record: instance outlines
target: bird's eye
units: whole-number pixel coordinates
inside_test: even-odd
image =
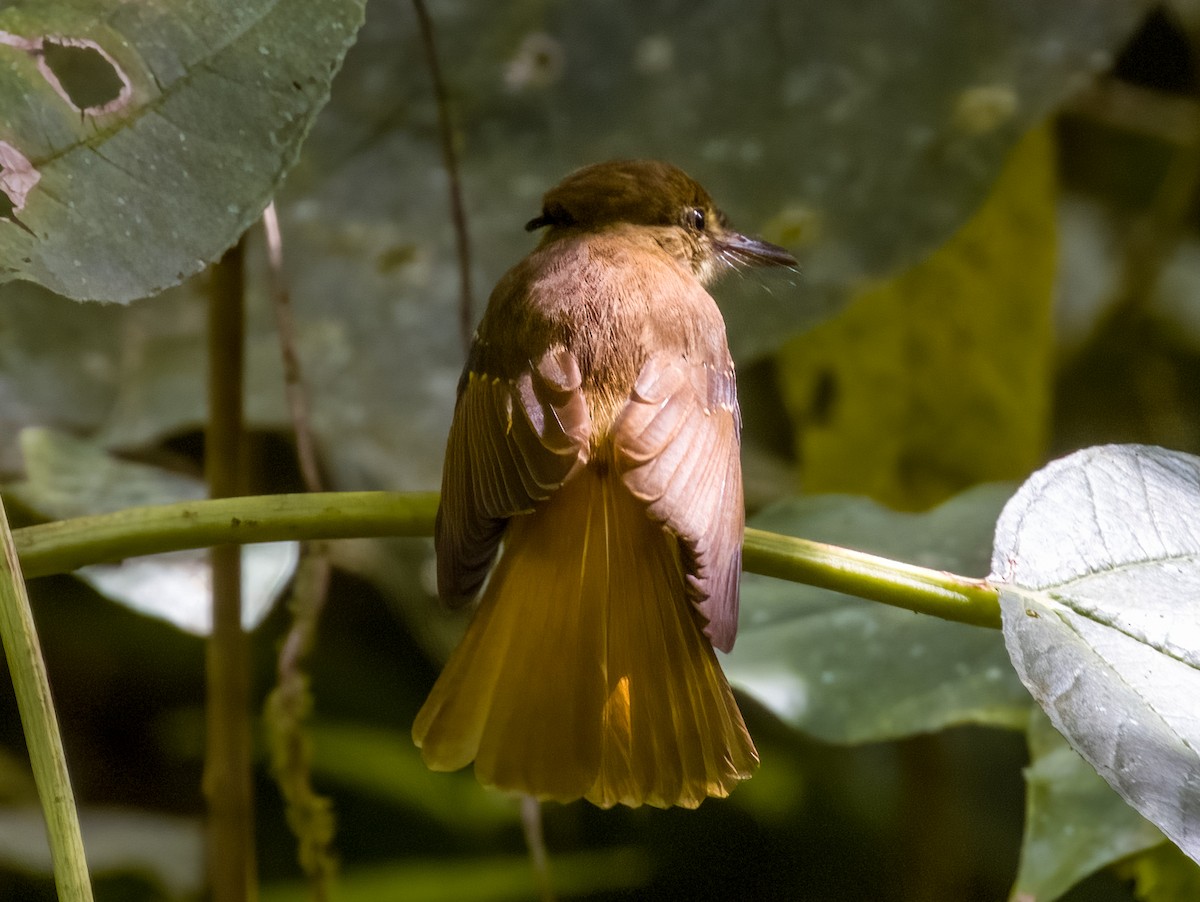
[[[706,224],[706,215],[704,210],[700,208],[694,207],[687,210],[685,216],[685,222],[688,227],[700,232],[704,231]]]

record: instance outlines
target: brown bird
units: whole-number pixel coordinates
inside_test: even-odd
[[[727,652],[735,641],[744,516],[740,459],[740,416],[723,318],[704,286],[725,270],[753,264],[795,265],[786,250],[736,233],[701,186],[672,164],[619,160],[580,169],[545,195],[542,212],[526,229],[547,228],[539,246],[499,281],[477,331],[461,381],[447,448],[435,535],[439,594],[451,604],[468,601],[483,587],[481,600],[466,633],[418,715],[412,733],[429,767],[452,771],[472,762],[485,785],[564,802],[583,797],[598,805],[696,806],[708,796],[723,797],[757,767],[758,757],[712,646]]]

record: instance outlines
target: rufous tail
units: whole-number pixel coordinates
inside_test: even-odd
[[[415,721],[413,735],[426,763],[435,770],[455,770],[472,762],[483,784],[563,802],[583,797],[604,808],[615,804],[695,807],[708,796],[724,797],[759,764],[757,754],[699,617],[687,596],[676,540],[653,522],[616,476],[587,467],[535,512],[510,520],[504,549],[461,644],[454,652]]]

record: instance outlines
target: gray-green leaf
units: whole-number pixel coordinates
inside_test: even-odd
[[[1092,448],[1053,463],[1030,478],[1006,507],[997,525],[991,580],[999,585],[1006,643],[1022,681],[1073,746],[1127,802],[1157,826],[1191,858],[1200,861],[1200,458],[1155,447],[1131,445]]]

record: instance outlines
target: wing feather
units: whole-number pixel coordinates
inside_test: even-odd
[[[740,423],[733,366],[727,361],[720,367],[660,355],[651,357],[643,366],[627,404],[613,428],[616,459],[625,484],[634,495],[647,504],[648,514],[680,538],[692,600],[707,621],[706,633],[717,648],[728,652],[736,636],[744,513],[740,461]]]
[[[549,497],[577,467],[586,464],[591,425],[578,364],[572,353],[555,347],[510,379],[468,369],[463,378],[447,444],[446,465],[443,472],[442,497],[435,528],[439,595],[449,603],[463,603],[475,595],[494,561],[508,518],[531,511],[536,503]]]

